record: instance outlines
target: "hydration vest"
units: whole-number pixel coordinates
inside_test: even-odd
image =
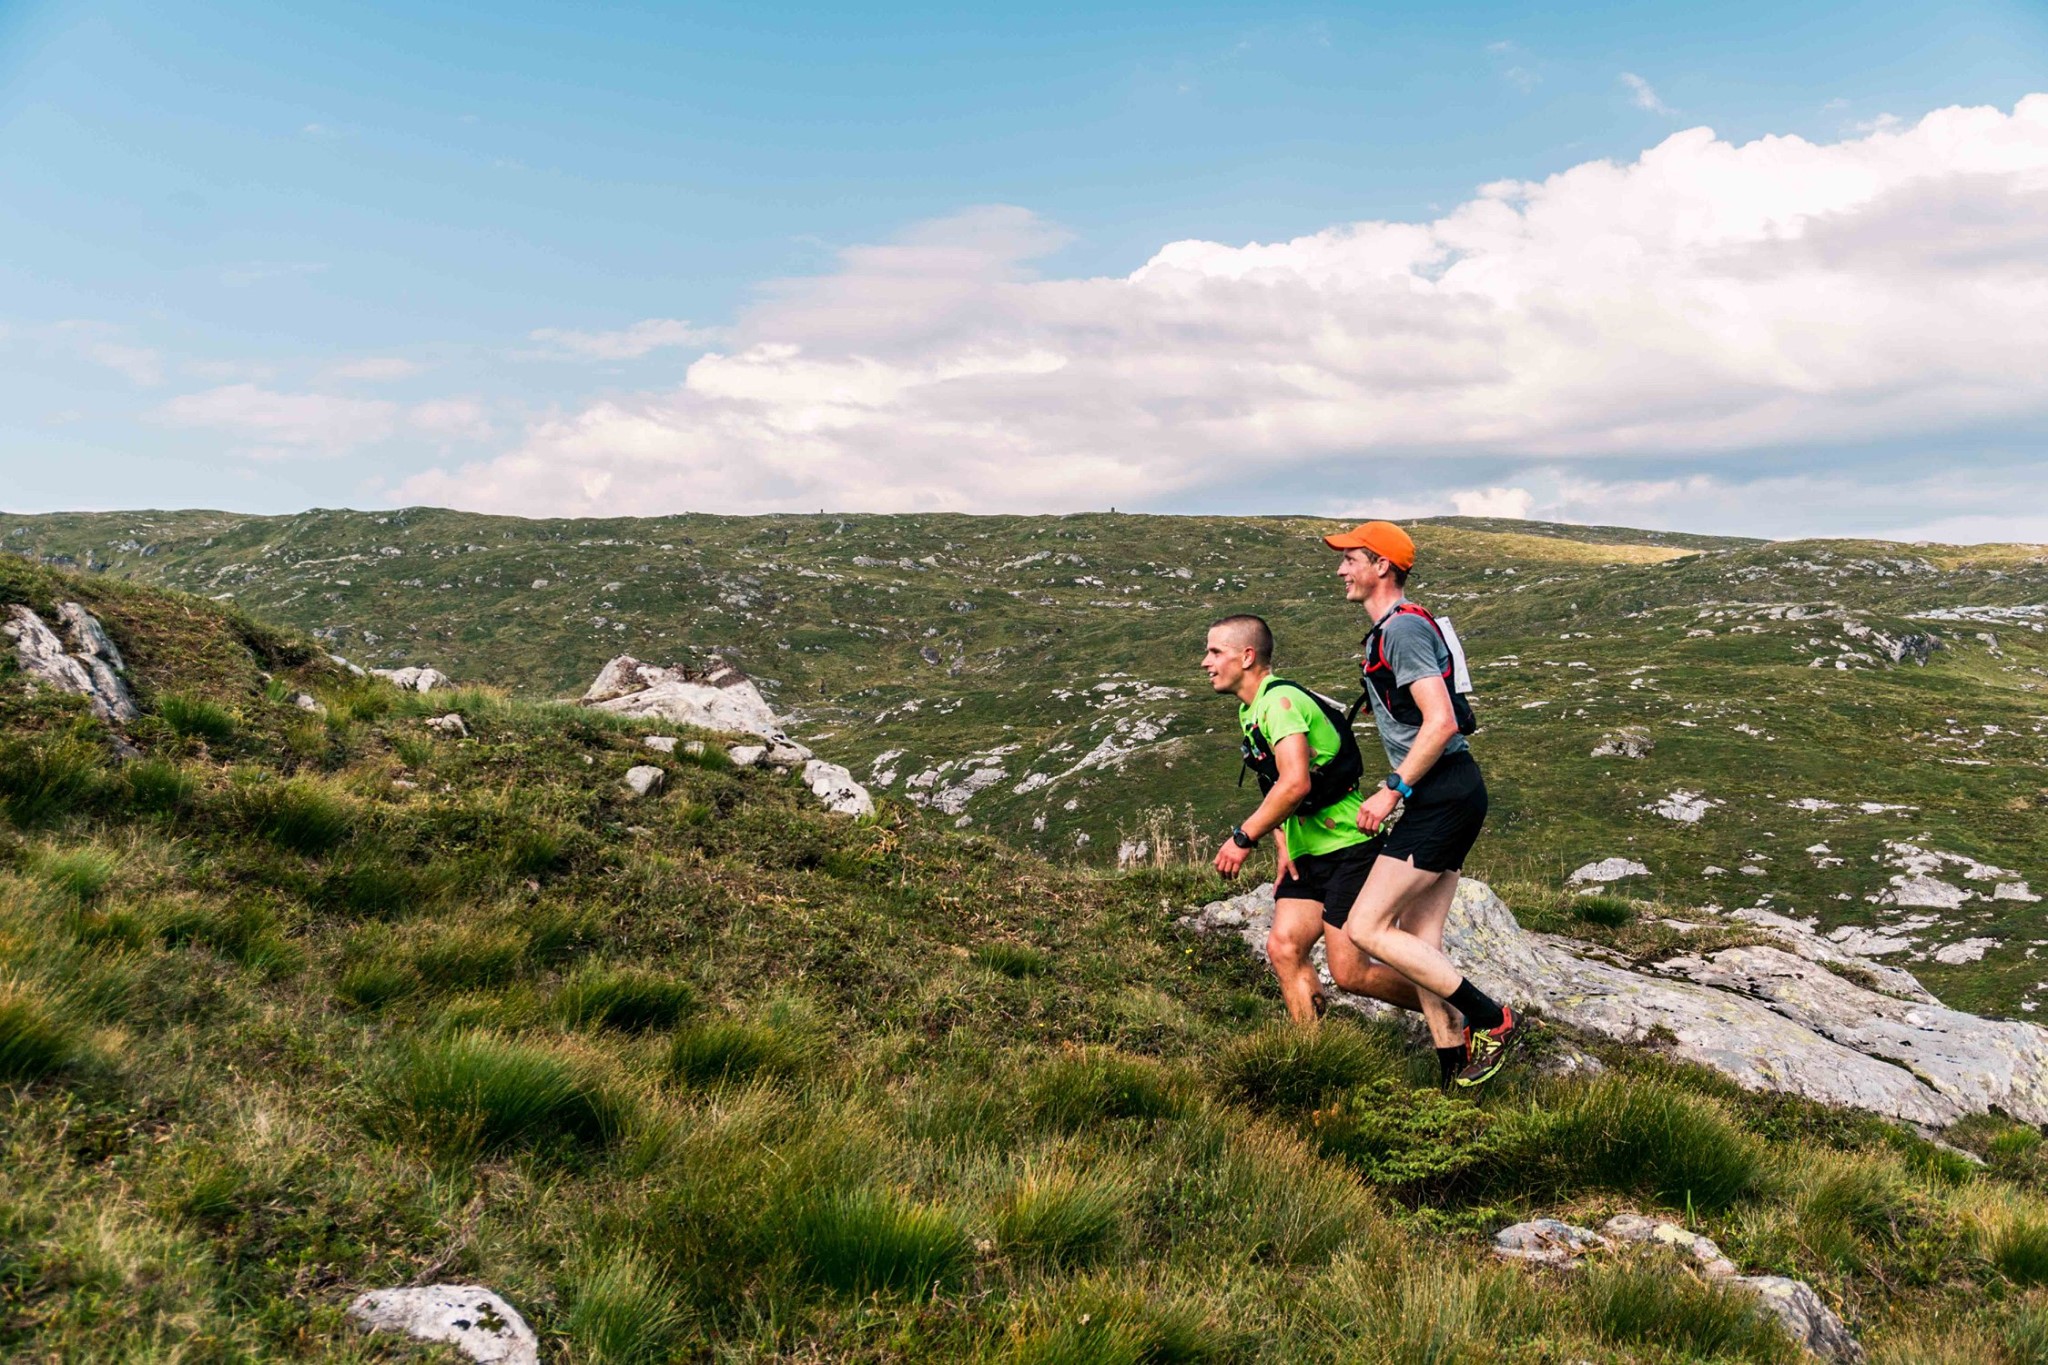
[[[1363,651],[1360,667],[1362,693],[1348,714],[1354,718],[1371,693],[1376,693],[1389,715],[1407,725],[1421,725],[1422,714],[1412,695],[1412,685],[1397,686],[1393,668],[1384,647],[1384,632],[1387,622],[1397,615],[1413,615],[1427,622],[1445,648],[1446,661],[1441,673],[1461,736],[1475,733],[1479,725],[1469,699],[1455,686],[1459,655],[1434,617],[1421,606],[1404,601],[1383,617],[1361,641]]]
[[[1338,751],[1320,765],[1311,767],[1309,793],[1298,802],[1291,815],[1308,816],[1321,811],[1355,792],[1364,772],[1362,756],[1352,729],[1351,716],[1333,701],[1295,682],[1273,677],[1266,685],[1268,690],[1285,686],[1311,699],[1335,729],[1338,739]],[[1238,780],[1241,787],[1244,769],[1256,775],[1262,793],[1268,793],[1279,777],[1278,766],[1272,747],[1255,723],[1243,737],[1241,748],[1243,764]]]

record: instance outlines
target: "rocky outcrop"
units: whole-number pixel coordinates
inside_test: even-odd
[[[811,758],[803,768],[803,779],[826,808],[835,813],[859,817],[871,816],[875,809],[871,794],[842,766]]]
[[[1914,980],[1906,999],[1844,978],[1801,950],[1815,952],[1812,935],[1786,934],[1777,947],[1734,948],[1633,968],[1593,958],[1569,940],[1524,931],[1490,887],[1469,879],[1461,881],[1445,931],[1445,949],[1483,990],[1587,1033],[1629,1043],[1657,1042],[1679,1057],[1721,1071],[1749,1090],[1790,1092],[1935,1129],[1994,1106],[2027,1123],[2048,1123],[2048,1032],[2032,1024],[1987,1020],[1938,1005]],[[1271,887],[1204,907],[1181,922],[1199,931],[1237,931],[1261,955],[1271,916]],[[1827,962],[1852,969],[1873,985],[1910,975],[1851,959],[1831,945]],[[1384,1008],[1329,986],[1332,1000],[1366,1010]]]
[[[1591,756],[1598,757],[1608,756],[1635,759],[1644,759],[1654,750],[1655,742],[1646,726],[1624,726],[1605,736],[1591,752]]]
[[[480,1365],[538,1365],[538,1338],[519,1313],[499,1295],[481,1285],[442,1285],[375,1290],[361,1295],[347,1309],[348,1318],[364,1331],[402,1333],[423,1341],[448,1343]]]
[[[409,666],[397,669],[368,669],[369,675],[389,682],[403,690],[425,693],[436,690],[451,689],[455,686],[453,680],[437,669],[427,666]]]
[[[75,601],[58,604],[57,613],[66,633],[62,639],[30,608],[17,604],[8,607],[6,620],[0,623],[0,632],[14,641],[17,658],[24,673],[43,684],[71,694],[85,697],[95,713],[110,724],[127,725],[141,715],[123,677],[127,664],[97,619]]]

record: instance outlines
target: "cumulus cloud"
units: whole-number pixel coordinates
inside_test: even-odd
[[[1676,113],[1660,97],[1648,81],[1635,73],[1623,72],[1619,79],[1630,92],[1632,101],[1637,108],[1649,112],[1667,116]]]
[[[415,405],[406,412],[406,423],[413,430],[446,443],[486,441],[495,434],[495,428],[484,405],[475,399],[454,398],[427,401]]]
[[[560,353],[596,360],[636,359],[662,348],[700,346],[712,339],[714,333],[678,319],[646,319],[621,330],[605,332],[578,331],[554,328],[536,329],[529,334],[530,339],[545,343]]]
[[[1351,222],[1281,243],[1172,242],[1120,278],[1045,278],[1033,270],[1066,236],[1022,208],[988,207],[920,226],[893,242],[845,250],[830,274],[776,284],[667,390],[620,394],[533,420],[513,447],[488,461],[421,473],[393,491],[399,499],[534,514],[793,508],[1015,510],[1197,505],[1252,495],[1303,508],[1285,480],[1303,470],[1366,490],[1398,486],[1453,511],[1452,489],[1500,515],[1520,506],[1626,506],[1631,481],[1685,492],[1687,477],[1733,488],[1726,466],[1777,450],[1843,451],[1874,443],[1940,443],[2048,418],[2048,96],[2034,95],[2009,112],[1963,107],[1833,144],[1776,136],[1734,146],[1701,127],[1676,133],[1631,162],[1589,161],[1539,181],[1495,183],[1433,222]],[[1536,487],[1517,468],[1578,470],[1579,500]],[[1628,461],[1662,464],[1664,475],[1615,474]]]
[[[339,454],[356,447],[387,439],[395,429],[399,406],[391,402],[313,393],[285,393],[242,382],[171,399],[155,411],[156,420],[171,427],[212,429],[233,434],[251,443],[244,452],[259,458]]]
[[[426,368],[420,363],[400,357],[366,357],[332,366],[326,372],[328,377],[340,380],[367,382],[395,381],[419,374]]]

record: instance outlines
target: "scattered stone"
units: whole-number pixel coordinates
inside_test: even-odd
[[[399,1332],[420,1340],[449,1343],[480,1365],[539,1365],[537,1337],[519,1313],[494,1292],[480,1285],[441,1285],[380,1290],[362,1294],[350,1306],[346,1315],[366,1332]]]
[[[451,712],[443,715],[430,718],[424,722],[428,728],[447,737],[458,738],[468,738],[469,734],[464,718],[458,713]]]
[[[650,765],[638,765],[629,769],[624,780],[635,796],[644,797],[659,789],[665,782],[666,775],[663,769]]]
[[[582,704],[622,715],[658,717],[698,728],[777,737],[781,734],[773,712],[753,681],[735,667],[717,657],[710,658],[706,671],[697,672],[678,666],[662,668],[622,654],[606,664],[581,700]]]
[[[1644,807],[1649,812],[1672,821],[1689,824],[1698,823],[1710,809],[1724,803],[1692,791],[1676,789],[1663,798]]]
[[[1609,1249],[1609,1242],[1597,1233],[1549,1217],[1512,1225],[1497,1232],[1494,1238],[1494,1254],[1500,1258],[1558,1267],[1573,1266],[1581,1256]]]
[[[737,745],[727,749],[728,757],[736,767],[750,768],[758,765],[768,752],[767,747],[762,745]]]
[[[1650,870],[1641,863],[1617,857],[1612,857],[1584,865],[1569,875],[1568,884],[1607,884],[1629,877],[1650,875]]]
[[[1813,1356],[1836,1365],[1860,1365],[1866,1358],[1863,1349],[1840,1319],[1808,1284],[1780,1276],[1733,1276],[1723,1282],[1755,1293],[1761,1308],[1777,1317],[1793,1340]]]
[[[1610,1218],[1601,1228],[1608,1238],[1624,1242],[1669,1246],[1693,1259],[1704,1273],[1711,1277],[1734,1276],[1738,1269],[1709,1238],[1689,1231],[1679,1225],[1629,1212]]]
[[[418,782],[408,779],[400,778],[392,781],[391,785],[395,790],[408,791],[417,790]]]
[[[384,679],[402,690],[424,693],[436,690],[452,689],[455,685],[452,679],[437,669],[427,666],[410,666],[397,669],[370,669],[368,675]]]
[[[311,695],[304,692],[298,692],[292,698],[292,703],[297,709],[318,715],[323,715],[327,713],[327,708]]]
[[[800,744],[781,736],[775,736],[767,747],[766,760],[773,765],[793,768],[808,763],[813,757],[812,751]]]
[[[845,767],[812,758],[804,766],[803,779],[827,809],[835,813],[858,817],[871,816],[875,809],[871,795],[851,774]]]
[[[701,757],[707,752],[707,747],[704,741],[695,739],[684,742],[680,747],[681,752],[688,756]]]
[[[643,746],[651,750],[666,753],[673,753],[677,747],[678,741],[677,737],[669,736],[647,736],[642,739]]]
[[[1637,726],[1625,726],[1603,737],[1602,741],[1590,752],[1594,757],[1614,756],[1632,759],[1645,759],[1654,748],[1654,741],[1647,727]]]
[[[1932,955],[1935,961],[1948,965],[1958,965],[1980,960],[1988,950],[1998,947],[2001,941],[1990,937],[1972,937],[1935,949]]]

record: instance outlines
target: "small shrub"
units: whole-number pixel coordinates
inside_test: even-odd
[[[1463,1097],[1409,1088],[1387,1079],[1360,1087],[1338,1103],[1313,1115],[1313,1136],[1323,1154],[1341,1157],[1372,1183],[1411,1195],[1446,1192],[1464,1175],[1488,1163],[1501,1144],[1490,1115]]]
[[[392,1128],[445,1156],[465,1156],[496,1151],[517,1145],[594,1144],[603,1141],[615,1127],[615,1117],[601,1093],[566,1059],[555,1052],[488,1033],[469,1032],[412,1046],[382,1082],[384,1113]]]
[[[1582,923],[1611,929],[1625,926],[1633,920],[1636,911],[1633,903],[1625,898],[1613,895],[1595,894],[1575,898],[1570,905],[1572,918]]]
[[[177,763],[163,759],[143,759],[128,764],[121,773],[130,807],[140,813],[169,816],[181,813],[192,805],[198,789],[198,782]]]
[[[886,1192],[869,1188],[817,1191],[799,1203],[789,1221],[788,1234],[797,1254],[800,1272],[811,1281],[857,1297],[886,1291],[917,1299],[959,1280],[971,1261],[971,1245],[965,1229],[955,1217],[941,1208],[910,1204]]]
[[[62,897],[80,906],[88,905],[97,900],[111,882],[118,866],[114,857],[102,849],[86,846],[48,854],[39,860],[38,871],[45,883]]]
[[[998,941],[980,945],[972,951],[972,959],[979,965],[1014,979],[1030,978],[1047,974],[1052,968],[1052,959],[1041,950],[1029,946]]]
[[[579,1274],[565,1328],[596,1365],[647,1365],[672,1359],[671,1342],[684,1318],[675,1307],[673,1294],[649,1258],[633,1247],[609,1252]]]
[[[1323,1106],[1342,1093],[1375,1078],[1385,1077],[1397,1069],[1396,1061],[1378,1039],[1344,1023],[1333,1021],[1312,1032],[1288,1023],[1273,1024],[1229,1047],[1215,1067],[1219,1093],[1225,1098],[1261,1111],[1302,1114]]]
[[[310,856],[324,853],[342,844],[354,831],[357,811],[349,801],[317,782],[303,778],[246,788],[240,799],[252,831],[285,849]]]
[[[1592,1325],[1601,1338],[1618,1345],[1651,1343],[1698,1358],[1776,1363],[1795,1360],[1795,1349],[1775,1318],[1759,1312],[1753,1299],[1683,1273],[1675,1273],[1661,1267],[1592,1267],[1587,1273],[1585,1299]]]
[[[671,1074],[685,1083],[696,1086],[743,1083],[757,1079],[779,1079],[794,1075],[802,1069],[803,1055],[796,1045],[779,1031],[763,1025],[728,1019],[711,1019],[679,1031],[670,1049],[669,1066]]]
[[[2016,1285],[2027,1287],[2048,1284],[2048,1219],[2019,1217],[2000,1229],[1990,1240],[1988,1249],[1992,1262],[1999,1272]]]
[[[1183,1105],[1163,1070],[1155,1062],[1106,1051],[1092,1051],[1061,1056],[1040,1066],[1029,1079],[1028,1092],[1034,1107],[1044,1122],[1069,1131],[1088,1127],[1098,1122],[1122,1119],[1148,1120],[1169,1117],[1180,1112]]]
[[[159,699],[157,710],[160,716],[180,738],[196,738],[216,743],[226,740],[233,736],[238,726],[237,717],[226,708],[209,700],[184,694],[168,694]]]
[[[564,985],[554,1001],[559,1016],[570,1025],[606,1027],[632,1032],[671,1027],[695,1008],[695,992],[685,980],[644,970],[593,967],[581,972]]]
[[[104,780],[101,754],[90,744],[68,738],[0,741],[0,803],[12,824],[24,829],[42,826],[90,805]]]
[[[1024,1262],[1064,1270],[1086,1267],[1112,1255],[1123,1241],[1126,1191],[1108,1179],[1085,1180],[1069,1172],[1027,1175],[1010,1190],[997,1215],[998,1240],[1006,1252]]]
[[[77,1025],[56,1002],[27,982],[0,977],[0,1081],[21,1082],[34,1080],[69,1068],[82,1057],[83,1041]]]

